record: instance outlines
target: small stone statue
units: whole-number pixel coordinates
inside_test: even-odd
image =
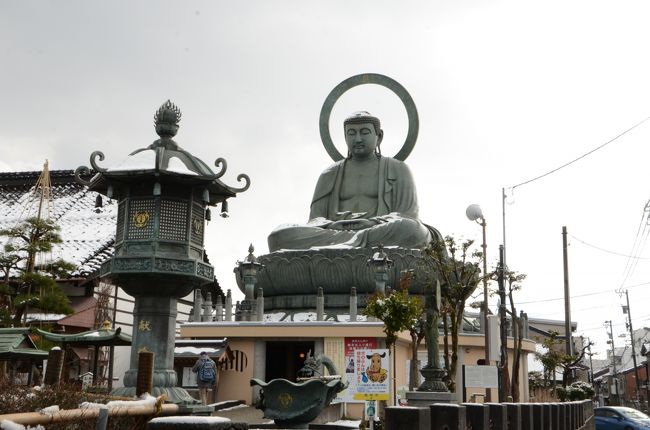
[[[439,239],[440,235],[436,230],[423,224],[418,218],[418,208],[415,184],[408,166],[399,160],[381,155],[380,147],[383,137],[380,120],[366,111],[352,113],[344,122],[345,137],[348,149],[348,157],[328,167],[319,177],[311,204],[310,219],[307,225],[284,225],[272,232],[268,239],[270,252],[282,249],[294,250],[335,246],[353,248],[377,246],[380,242],[387,246],[399,246],[405,248],[423,248],[434,238]]]

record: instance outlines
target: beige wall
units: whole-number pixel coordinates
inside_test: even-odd
[[[219,377],[219,383],[217,395],[217,402],[228,400],[242,400],[251,405],[252,397],[252,389],[249,382],[253,377],[254,355],[254,339],[228,339],[231,350],[240,350],[246,354],[248,361],[246,368],[241,372],[234,370],[228,370],[220,372]]]
[[[384,337],[383,323],[329,323],[325,322],[303,323],[214,323],[189,323],[181,326],[181,338],[195,338],[226,337],[230,339],[239,338],[308,338],[344,337]],[[405,338],[410,339],[407,333]]]
[[[249,323],[191,323],[181,326],[181,337],[202,338],[227,337],[231,350],[239,349],[247,354],[248,364],[244,372],[226,371],[221,373],[217,400],[242,400],[249,404],[252,400],[252,390],[249,382],[253,375],[255,354],[254,347],[256,340],[303,339],[328,339],[332,341],[336,338],[341,340],[346,337],[371,337],[384,338],[383,323],[358,323],[354,324],[317,322],[309,323],[267,323],[251,322]],[[483,349],[484,343],[482,335],[460,335],[459,340],[460,347],[459,356],[460,364],[475,365],[484,355]],[[405,332],[399,335],[396,347],[396,362],[395,381],[397,387],[408,386],[406,367],[406,361],[410,359],[410,335]],[[521,365],[520,370],[520,395],[522,401],[528,401],[526,366]],[[362,408],[360,404],[349,404],[347,409],[348,416],[359,419]],[[531,341],[524,341],[524,362],[527,354],[535,351],[535,344]],[[512,368],[512,340],[508,340],[509,355],[509,367]],[[484,393],[485,389],[468,389],[467,399],[473,393]],[[492,401],[498,401],[497,389],[492,389]],[[458,376],[457,387],[461,386],[462,380]],[[427,350],[424,343],[420,347],[421,351]],[[440,348],[442,352],[442,338]],[[458,399],[462,399],[461,392]]]

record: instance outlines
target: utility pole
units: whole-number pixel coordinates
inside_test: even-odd
[[[594,386],[593,381],[593,365],[592,358],[593,354],[591,348],[591,342],[589,338],[587,338],[588,352],[590,368],[590,373],[589,382],[591,383],[592,387]]]
[[[625,290],[626,300],[626,306],[622,306],[624,314],[627,314],[628,320],[626,323],[627,328],[628,328],[630,333],[632,354],[635,376],[635,391],[637,402],[640,398],[640,382],[637,364],[635,345],[634,333],[633,329],[632,324],[631,312],[630,307],[628,290]]]
[[[613,371],[614,393],[615,399],[618,404],[618,394],[619,392],[618,387],[618,383],[616,365],[615,347],[613,333],[612,324],[612,320],[607,320],[609,321],[605,321],[605,326],[609,325],[609,333],[608,331],[609,338],[608,343],[611,344],[612,352],[612,363]]]
[[[507,380],[508,376],[507,359],[507,337],[506,314],[505,272],[505,264],[504,260],[505,254],[503,245],[500,245],[499,250],[499,256],[498,285],[500,301],[499,311],[500,323],[500,339],[501,343],[500,358],[499,368],[500,366],[499,397],[499,402],[505,402],[507,394]]]
[[[568,269],[568,260],[567,231],[566,226],[562,226],[563,250],[563,257],[564,279],[564,294],[565,316],[565,351],[566,355],[573,356],[573,347],[571,325],[570,299]]]

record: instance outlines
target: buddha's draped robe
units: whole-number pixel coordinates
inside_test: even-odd
[[[341,218],[339,207],[342,178],[348,160],[342,160],[328,167],[319,177],[311,204],[310,219],[306,225],[282,225],[272,232],[268,239],[269,250],[273,252],[282,249],[292,250],[327,247],[369,247],[381,244],[385,246],[397,246],[405,248],[422,248],[430,242],[433,235],[439,238],[439,232],[419,221],[416,188],[410,170],[404,162],[388,157],[380,157],[377,181],[378,195],[376,208],[360,217],[374,221],[374,226],[360,230],[343,230],[329,229],[328,226]]]

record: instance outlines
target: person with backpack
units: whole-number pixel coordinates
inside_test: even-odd
[[[208,404],[208,392],[210,388],[213,388],[216,382],[217,372],[217,367],[215,362],[208,356],[207,352],[202,351],[199,358],[192,368],[192,371],[197,374],[197,384],[198,386],[200,399],[203,404]]]

